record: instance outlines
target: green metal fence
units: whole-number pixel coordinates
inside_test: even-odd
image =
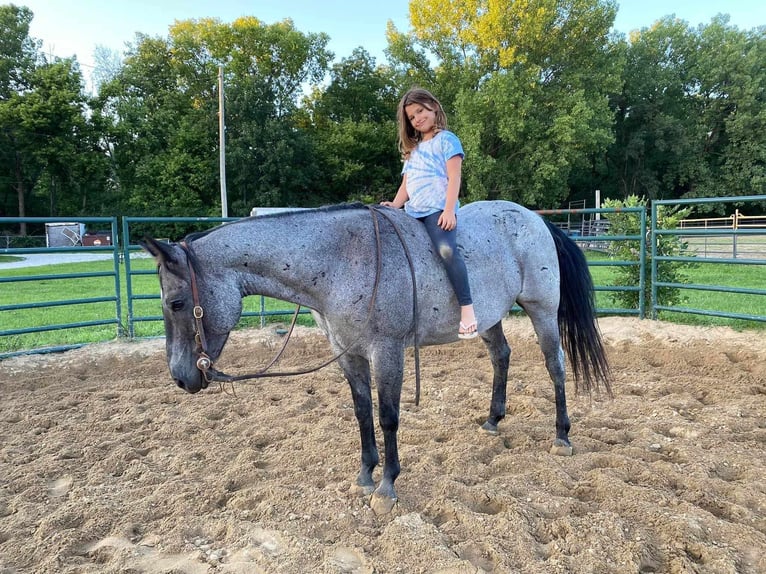
[[[114,325],[114,336],[119,336],[122,322],[120,286],[120,265],[117,244],[117,218],[82,217],[76,219],[78,225],[109,226],[113,245],[82,245],[82,235],[72,231],[70,246],[10,248],[0,248],[0,254],[25,256],[43,254],[65,260],[65,253],[90,254],[99,253],[111,255],[112,269],[99,272],[73,273],[59,272],[50,274],[29,272],[18,269],[0,277],[0,285],[6,295],[1,300],[6,301],[23,289],[26,294],[33,290],[41,295],[28,301],[0,304],[0,352],[4,349],[2,342],[17,337],[47,331],[84,328],[108,325]],[[97,297],[74,297],[63,299],[49,300],[45,298],[45,286],[51,282],[75,282],[70,291],[75,294],[83,284],[100,278],[112,278],[110,289]],[[62,323],[53,323],[42,320],[34,324],[28,319],[30,310],[42,310],[62,306],[75,306],[79,309],[94,308],[97,318],[90,320],[73,320]],[[67,224],[73,222],[72,218],[5,218],[0,218],[0,227],[22,223],[31,224]],[[45,351],[61,351],[79,346],[84,343],[70,343],[46,348]],[[114,311],[107,313],[96,306],[105,303],[111,303]],[[17,352],[2,352],[0,359]],[[27,324],[14,328],[9,327],[20,322]]]
[[[766,314],[728,312],[718,309],[706,309],[658,304],[658,289],[664,287],[688,290],[719,292],[762,297],[766,295],[766,288],[749,288],[715,284],[696,284],[658,281],[658,266],[661,262],[694,263],[700,265],[717,265],[728,264],[762,266],[766,265],[766,228],[733,229],[687,228],[669,230],[657,228],[658,210],[660,206],[719,205],[735,203],[739,204],[756,203],[766,206],[766,195],[754,196],[711,198],[699,198],[683,200],[655,200],[652,205],[651,228],[651,266],[652,306],[651,317],[657,319],[659,311],[666,311],[762,322],[766,322]],[[753,256],[748,258],[736,257],[736,249],[731,257],[701,257],[694,255],[670,256],[659,255],[657,251],[659,240],[662,236],[680,236],[689,238],[712,237],[730,237],[735,246],[739,238],[760,237],[764,239],[763,248],[758,258]],[[761,275],[763,279],[760,285],[766,285],[766,271]]]
[[[627,291],[638,292],[638,308],[597,307],[597,313],[604,315],[636,315],[643,319],[645,315],[646,255],[646,244],[644,240],[647,233],[647,223],[646,210],[640,207],[620,209],[605,208],[546,210],[539,210],[538,213],[547,217],[566,216],[569,223],[573,215],[583,217],[587,216],[604,215],[608,218],[609,214],[616,213],[635,213],[639,219],[639,233],[634,235],[613,235],[605,232],[606,226],[589,225],[590,229],[596,230],[594,234],[584,235],[580,232],[570,233],[570,237],[586,252],[592,246],[596,246],[600,249],[611,243],[621,241],[637,241],[639,245],[639,253],[637,258],[632,260],[624,260],[614,259],[589,261],[589,267],[615,267],[634,266],[639,268],[639,284],[614,286],[594,285],[594,291],[599,292],[610,292]]]
[[[157,280],[143,281],[141,276],[154,275],[156,270],[152,260],[134,241],[148,231],[155,237],[162,237],[163,230],[176,239],[190,228],[202,230],[237,218],[158,218],[124,217],[120,229],[116,218],[75,218],[79,223],[111,228],[112,245],[51,247],[0,248],[0,254],[26,256],[35,254],[80,253],[107,253],[112,262],[110,270],[84,273],[70,273],[62,264],[60,273],[36,274],[31,270],[5,271],[0,264],[0,288],[5,292],[0,298],[0,359],[16,354],[65,350],[83,343],[61,344],[54,347],[38,348],[3,343],[16,337],[43,331],[55,331],[109,325],[114,325],[113,336],[130,338],[145,335],[138,332],[137,327],[162,321]],[[656,318],[661,311],[689,313],[752,321],[766,321],[764,314],[731,313],[721,310],[658,305],[656,289],[664,287],[703,291],[714,291],[760,297],[766,296],[766,288],[662,282],[658,280],[657,267],[662,261],[719,264],[766,265],[766,229],[702,230],[690,229],[666,230],[657,228],[657,210],[660,205],[680,205],[743,202],[766,202],[766,196],[736,197],[653,202],[650,230],[644,208],[545,210],[538,212],[549,218],[564,217],[571,222],[572,217],[591,218],[598,213],[608,219],[611,213],[635,213],[639,220],[639,233],[632,235],[611,235],[601,226],[592,226],[596,233],[571,232],[570,236],[586,251],[594,249],[607,250],[610,243],[629,240],[640,246],[635,260],[619,260],[606,256],[589,261],[591,267],[639,266],[639,281],[637,285],[595,285],[596,292],[634,291],[638,293],[638,307],[622,308],[599,305],[597,310],[600,315],[634,315],[642,318],[646,315]],[[740,237],[764,237],[764,258],[711,258],[662,256],[657,251],[657,243],[662,235],[702,236],[733,235],[733,243]],[[111,303],[114,310],[92,320],[32,323],[9,328],[11,316],[19,324],[19,315],[30,311],[65,306],[93,305]],[[52,300],[29,298],[30,286],[69,280],[80,282],[100,280],[111,278],[111,287],[95,296]],[[293,313],[288,307],[268,310],[263,296],[243,311],[243,318],[259,317],[261,327],[269,316],[283,316]],[[0,218],[0,230],[9,225],[71,222],[73,218]],[[652,302],[646,301],[647,281],[651,281]],[[23,290],[26,297],[14,300],[13,294]],[[652,256],[647,255],[647,237]],[[161,333],[154,325],[155,334]]]

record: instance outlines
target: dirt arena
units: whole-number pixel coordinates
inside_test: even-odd
[[[478,340],[422,350],[423,396],[415,407],[413,360],[408,357],[399,436],[402,473],[397,482],[399,502],[390,516],[376,517],[352,484],[359,465],[358,431],[348,390],[337,366],[293,379],[275,379],[237,387],[235,396],[216,387],[191,397],[170,382],[162,341],[112,342],[55,355],[11,358],[0,364],[0,573],[163,573],[168,574],[257,573],[738,573],[766,573],[766,333],[739,333],[723,328],[698,328],[626,318],[606,318],[600,322],[614,373],[614,399],[568,396],[575,456],[564,458],[548,454],[554,432],[553,392],[528,320],[508,319],[505,329],[513,348],[507,416],[495,437],[477,430],[488,411],[492,370],[483,345]],[[235,332],[220,364],[225,371],[244,372],[268,361],[281,339],[271,331]],[[330,355],[325,341],[315,330],[302,329],[295,335],[282,366],[311,366]]]

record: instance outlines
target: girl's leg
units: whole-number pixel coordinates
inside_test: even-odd
[[[461,308],[461,325],[459,331],[459,335],[475,336],[477,328],[465,263],[457,248],[456,235],[456,230],[446,231],[438,226],[438,221],[441,211],[421,219],[425,226],[427,231],[443,262],[449,279],[452,285]]]

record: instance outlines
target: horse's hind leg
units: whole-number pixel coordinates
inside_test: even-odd
[[[568,417],[565,388],[566,372],[564,352],[561,346],[561,340],[557,317],[557,311],[548,309],[526,302],[523,306],[531,320],[544,356],[546,368],[554,385],[556,410],[556,438],[551,449],[551,453],[563,456],[568,456],[572,454],[573,450],[569,440],[570,421]]]
[[[499,322],[481,334],[483,340],[488,350],[494,371],[492,396],[488,420],[480,427],[491,434],[497,434],[499,421],[505,417],[506,409],[507,380],[511,354],[511,349],[503,333],[502,322]]]
[[[355,483],[363,490],[364,494],[370,494],[374,491],[375,485],[372,475],[373,470],[379,464],[379,456],[375,439],[371,389],[370,369],[369,362],[363,357],[346,354],[340,357],[338,361],[350,386],[353,400],[355,413],[359,427],[361,442],[361,468]]]

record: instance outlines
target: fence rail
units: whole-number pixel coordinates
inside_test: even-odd
[[[766,216],[759,215],[753,216],[749,216],[744,214],[737,208],[734,213],[726,217],[704,218],[693,218],[682,220],[679,225],[681,229],[726,229],[757,228],[766,229]]]
[[[739,209],[735,209],[734,213],[727,217],[699,218],[686,219],[680,222],[680,229],[689,231],[694,233],[681,236],[691,250],[697,257],[711,258],[721,258],[730,257],[736,259],[766,259],[766,216],[759,215],[749,216],[742,213]]]

